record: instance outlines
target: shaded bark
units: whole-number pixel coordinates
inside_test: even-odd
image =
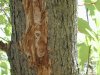
[[[49,33],[48,34],[49,38],[48,36],[48,48],[50,48],[50,54],[49,54],[52,61],[52,65],[51,63],[52,69],[52,75],[78,75],[78,72],[77,57],[76,40],[77,30],[77,26],[76,21],[77,23],[76,11],[77,7],[76,4],[77,6],[77,1],[75,0],[47,0],[48,7],[47,5],[48,11],[48,17],[49,21],[48,30]]]
[[[11,15],[12,21],[12,38],[10,46],[8,53],[9,60],[11,65],[11,71],[12,75],[78,75],[77,57],[76,40],[77,27],[76,22],[77,18],[76,17],[76,7],[77,3],[76,0],[10,0]],[[47,5],[47,7],[45,7],[45,2]]]
[[[11,14],[12,26],[12,30],[11,43],[8,53],[9,60],[11,65],[11,74],[14,75],[35,75],[35,70],[34,69],[30,69],[28,66],[28,60],[27,62],[28,57],[23,53],[20,52],[22,51],[20,51],[18,42],[21,38],[24,32],[25,32],[26,26],[26,19],[24,11],[24,6],[23,8],[22,0],[10,0],[10,8]]]

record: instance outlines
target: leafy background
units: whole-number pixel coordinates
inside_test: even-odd
[[[100,68],[100,0],[78,0],[78,27],[77,40],[78,58],[79,67],[81,75],[100,75],[100,70],[99,72]],[[9,8],[9,0],[0,0],[0,41],[4,41],[2,42],[7,43],[11,40],[11,33],[12,29],[11,24]],[[11,75],[10,72],[10,66],[7,55],[6,54],[6,53],[1,50],[0,51],[0,75]]]
[[[12,32],[11,27],[10,17],[9,4],[9,0],[0,0],[0,41],[4,41],[2,42],[7,43],[11,40],[11,30]],[[11,75],[10,72],[10,66],[7,55],[6,54],[6,53],[1,50],[0,51],[0,75]]]
[[[81,74],[82,75],[100,75],[100,0],[79,0],[78,5],[78,36],[77,40],[78,44],[77,43],[78,51],[78,55],[79,59],[78,57],[79,66]]]

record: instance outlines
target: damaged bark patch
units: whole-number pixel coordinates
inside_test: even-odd
[[[45,7],[45,2],[42,0],[22,0],[23,5],[25,13],[26,19],[26,26],[25,33],[24,33],[22,38],[20,42],[20,50],[27,55],[28,59],[28,64],[29,62],[30,68],[32,66],[36,68],[37,70],[37,75],[50,75],[50,60],[48,56],[47,41],[48,34],[47,30],[48,32],[47,25],[47,12],[45,8],[46,6]]]

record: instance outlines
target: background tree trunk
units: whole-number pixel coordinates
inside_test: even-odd
[[[77,56],[76,41],[77,27],[76,23],[77,19],[76,14],[76,9],[77,1],[75,0],[44,0],[46,1],[40,0],[10,0],[11,15],[12,21],[12,38],[9,50],[8,51],[8,55],[11,66],[11,71],[12,75],[78,75]],[[41,33],[41,37],[44,35],[45,40],[41,38],[40,37],[40,41],[45,41],[45,43],[43,42],[38,42],[40,43],[39,48],[43,49],[45,50],[41,53],[42,52],[37,53],[39,52],[36,53],[37,48],[35,48],[35,44],[36,42],[34,34],[36,28],[33,26],[40,23],[42,27],[39,28],[45,30],[40,30],[42,34]],[[35,24],[35,18],[36,20],[38,16],[39,18],[39,14],[37,15],[36,13],[36,17],[32,17],[35,13],[36,12],[38,8],[42,10],[37,11],[42,15],[40,16],[43,17],[40,22],[39,19],[38,19]],[[37,9],[35,10],[35,6],[34,6],[36,2],[34,4],[34,1],[37,1],[36,7]],[[45,7],[45,2],[47,5],[46,10]],[[39,58],[38,54],[40,53],[41,56]],[[48,15],[48,23],[47,20],[47,16],[45,16]],[[48,29],[46,26],[48,24]],[[30,29],[28,28],[32,28],[34,29]],[[46,53],[44,54],[42,53],[44,52]],[[28,29],[30,31],[27,31]],[[27,39],[28,41],[28,42],[26,41]],[[46,41],[47,39],[48,41],[48,42]],[[40,46],[44,45],[43,46],[43,47]],[[43,56],[41,55],[42,54],[43,54]],[[44,2],[41,2],[42,1]],[[42,3],[44,4],[41,4]],[[48,14],[47,13],[48,11]],[[46,32],[43,32],[44,31]]]

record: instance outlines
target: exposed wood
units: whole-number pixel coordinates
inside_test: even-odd
[[[50,75],[50,61],[48,57],[47,41],[48,34],[47,31],[47,12],[45,8],[45,2],[42,0],[24,0],[22,1],[25,13],[26,19],[26,28],[25,32],[22,37],[22,38],[19,42],[20,46],[20,50],[26,54],[28,58],[28,62],[30,66],[31,67],[35,67],[38,71],[37,75]]]

